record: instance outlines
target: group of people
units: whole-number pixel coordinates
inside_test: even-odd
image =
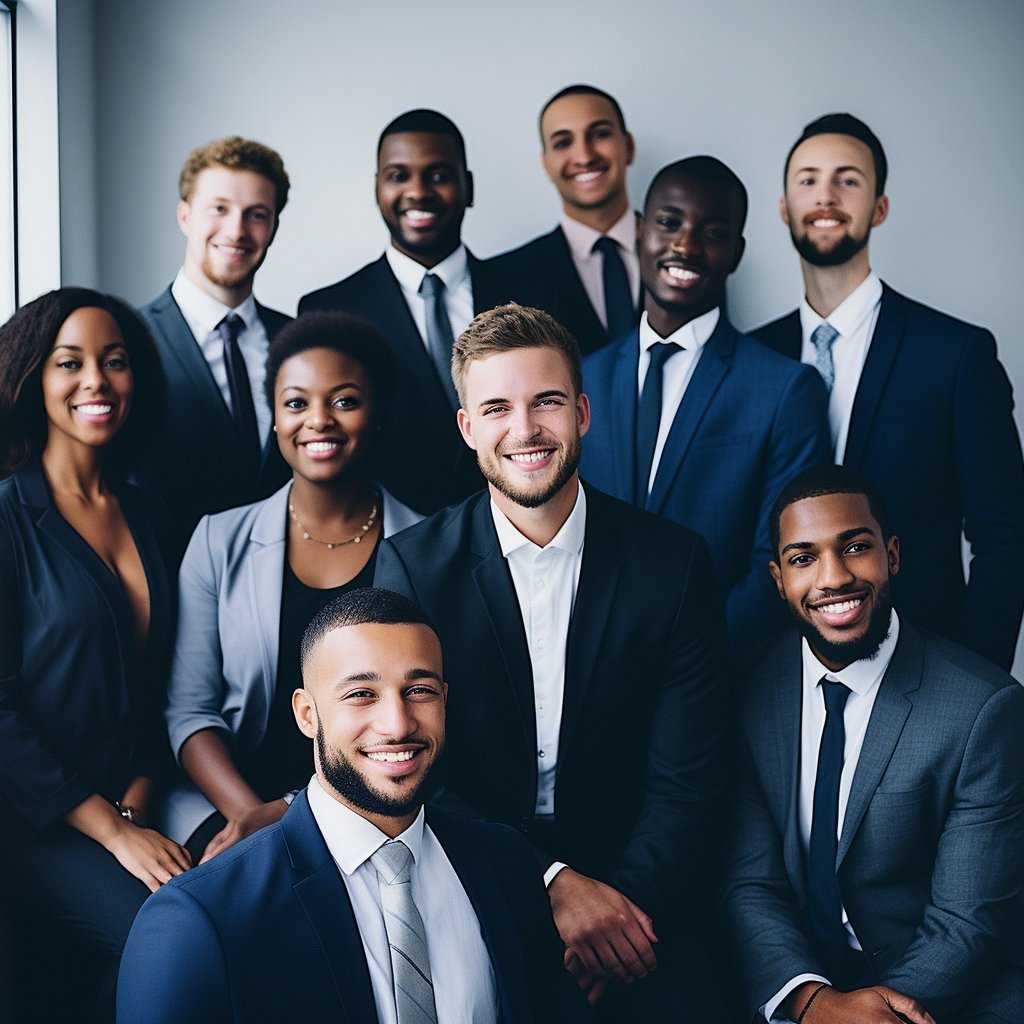
[[[625,192],[635,145],[617,101],[594,86],[568,86],[540,111],[541,160],[563,203],[559,227],[509,254],[478,261],[459,239],[474,188],[461,132],[442,113],[415,109],[380,134],[375,197],[392,239],[381,259],[301,300],[296,320],[256,303],[252,283],[278,228],[290,185],[279,154],[236,136],[195,149],[182,168],[177,219],[186,240],[184,264],[169,289],[138,313],[111,296],[68,286],[25,305],[0,331],[0,937],[6,934],[9,1003],[27,1021],[67,1012],[126,1023],[335,1019],[386,1024],[675,1020],[988,1024],[1024,1021],[1024,694],[1009,672],[1024,609],[1024,470],[1009,384],[990,334],[900,296],[870,270],[868,240],[888,214],[885,150],[867,125],[846,113],[809,123],[784,159],[780,211],[798,252],[806,291],[794,313],[745,336],[726,317],[726,282],[744,255],[745,186],[713,156],[683,158],[656,173],[638,215]],[[960,535],[973,554],[965,581]]]

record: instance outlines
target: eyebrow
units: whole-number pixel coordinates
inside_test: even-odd
[[[358,383],[352,382],[343,382],[331,388],[328,394],[332,394],[339,391],[349,388],[362,391],[361,387]],[[308,389],[300,385],[285,385],[282,389],[282,393],[289,391],[306,392]]]
[[[860,527],[856,527],[843,531],[836,535],[836,539],[841,542],[845,542],[859,535],[866,534],[873,536],[875,531],[865,525]],[[793,542],[784,546],[780,551],[780,555],[792,549],[801,550],[811,549],[815,546],[812,542],[806,541]]]
[[[62,349],[78,352],[82,352],[82,347],[77,345],[63,343],[54,346],[52,351],[56,352],[57,350]],[[116,348],[122,348],[127,350],[124,341],[119,341],[110,343],[103,348],[104,353]]]
[[[855,165],[848,165],[836,168],[833,173],[847,173],[852,171],[866,177],[866,171]],[[821,168],[813,166],[806,166],[793,171],[797,174],[807,172],[821,172]]]
[[[533,396],[533,401],[550,397],[560,397],[568,400],[569,397],[567,393],[559,389],[551,389],[538,393]],[[511,404],[510,399],[497,397],[478,402],[478,408],[482,408],[488,406],[496,404]]]
[[[408,683],[419,679],[432,679],[440,684],[443,682],[441,676],[432,670],[424,668],[417,668],[406,672],[405,679]]]
[[[587,124],[584,131],[589,131],[596,127],[603,126],[614,127],[612,119],[601,118]],[[554,129],[549,135],[549,139],[553,139],[557,136],[562,135],[572,135],[572,129],[566,128]]]
[[[428,172],[440,168],[452,170],[457,170],[458,164],[445,160],[435,160],[425,166],[423,170]],[[385,172],[392,169],[409,171],[411,169],[409,163],[397,162],[390,162],[382,167],[380,171]]]

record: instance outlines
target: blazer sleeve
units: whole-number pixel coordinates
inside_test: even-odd
[[[398,551],[390,540],[384,539],[381,543],[378,551],[373,584],[375,588],[391,590],[400,594],[413,601],[418,601],[409,575]]]
[[[204,517],[194,532],[179,570],[178,591],[178,621],[169,681],[166,716],[171,747],[180,763],[180,749],[190,736],[203,729],[217,729],[230,743],[234,736],[223,714],[225,687],[219,625],[219,579],[210,545],[209,517]]]
[[[1014,682],[993,694],[979,712],[966,745],[956,781],[952,804],[937,846],[930,898],[917,933],[901,959],[887,970],[879,982],[919,999],[937,1021],[951,1019],[1004,958],[1008,940],[1020,932],[1021,886],[1024,881],[1024,743],[1024,689]],[[912,841],[914,836],[893,838]]]
[[[828,411],[828,395],[820,375],[813,367],[797,364],[786,368],[792,371],[779,399],[772,424],[763,470],[762,485],[755,537],[747,572],[733,586],[725,601],[731,645],[735,648],[757,641],[788,622],[788,614],[769,573],[768,564],[774,557],[770,535],[771,508],[784,486],[804,469],[830,461],[832,453]]]
[[[117,987],[117,1021],[121,1024],[178,1024],[184,1020],[194,1024],[220,1024],[234,1019],[223,950],[216,928],[205,908],[180,886],[163,887],[146,901],[132,925],[120,964]]]
[[[979,330],[965,349],[954,391],[955,441],[958,482],[962,495],[965,533],[973,552],[965,605],[957,640],[1008,671],[1013,661],[1024,605],[1024,468],[1019,437],[1013,418],[1012,387],[996,355],[995,340],[989,332]]]

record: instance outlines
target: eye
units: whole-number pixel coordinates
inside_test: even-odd
[[[869,541],[862,540],[856,541],[847,546],[844,550],[845,553],[852,554],[859,553],[870,550],[873,547]]]
[[[486,407],[482,412],[482,415],[487,416],[496,413],[507,411],[508,406],[502,405],[494,405]]]
[[[540,400],[536,403],[537,407],[552,406],[560,407],[564,404],[563,400],[553,397],[550,397]]]
[[[666,216],[656,218],[655,224],[667,232],[674,232],[678,230],[680,226],[680,219]]]
[[[105,363],[106,366],[114,370],[124,370],[129,368],[129,364],[127,358],[123,356],[115,356],[108,359]]]
[[[612,132],[610,128],[604,127],[595,130],[591,135],[591,138],[599,140],[607,138],[611,136]]]
[[[398,170],[392,170],[387,176],[387,181],[395,183],[403,183],[409,179],[409,175],[406,171]]]
[[[553,150],[563,149],[569,146],[571,140],[563,137],[556,140],[551,143],[550,146]]]
[[[347,692],[341,700],[345,703],[361,705],[370,703],[376,699],[376,693],[368,689],[358,689]]]
[[[430,699],[441,696],[438,689],[435,685],[419,684],[409,688],[404,692],[407,698]]]
[[[800,553],[790,557],[789,564],[793,566],[801,566],[809,564],[815,559],[809,553]]]
[[[80,361],[70,358],[66,358],[55,365],[59,368],[71,371],[79,369],[81,365]]]
[[[454,179],[453,173],[448,171],[435,171],[429,177],[429,181],[433,184],[446,184],[450,182]]]
[[[296,398],[289,398],[282,403],[286,408],[294,410],[305,408],[308,403],[303,399],[295,397]]]
[[[333,407],[345,410],[351,410],[359,408],[361,404],[359,400],[354,396],[350,395],[339,395],[332,402]]]
[[[729,235],[725,229],[719,228],[711,228],[706,231],[705,234],[708,239],[713,242],[724,242],[728,241]]]

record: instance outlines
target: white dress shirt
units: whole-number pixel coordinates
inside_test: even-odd
[[[223,355],[223,339],[215,328],[230,312],[234,312],[242,319],[244,326],[236,337],[245,363],[250,385],[261,447],[265,446],[273,418],[265,397],[265,366],[269,343],[265,328],[259,317],[252,294],[239,306],[233,310],[194,284],[186,275],[182,266],[171,286],[171,294],[179,308],[208,365],[228,409],[233,413],[227,370]]]
[[[414,823],[398,837],[412,851],[411,894],[424,923],[438,1024],[497,1024],[498,1002],[493,969],[474,908],[446,854],[425,820],[422,807]],[[325,792],[314,775],[307,790],[310,809],[340,872],[351,902],[369,970],[379,1024],[397,1024],[390,949],[385,926],[377,874],[370,858],[389,838],[372,823]]]
[[[607,318],[604,291],[603,256],[600,251],[594,252],[592,247],[603,234],[563,213],[560,222],[575,266],[590,302],[603,327],[607,330]],[[638,257],[636,253],[637,233],[637,220],[632,208],[628,210],[605,234],[616,242],[626,271],[635,307],[640,292],[640,274]]]
[[[683,350],[670,355],[663,365],[662,404],[659,426],[648,484],[648,494],[652,490],[663,451],[677,411],[704,347],[720,320],[720,309],[716,308],[685,324],[667,338],[661,338],[649,325],[646,311],[642,314],[639,329],[638,397],[642,395],[650,360],[650,348],[657,343],[677,343]]]
[[[398,250],[392,244],[386,248],[386,258],[398,282],[423,344],[427,345],[425,300],[419,290],[426,274],[431,273],[440,278],[445,287],[443,295],[448,316],[455,341],[465,331],[474,317],[472,285],[465,246],[461,245],[445,259],[429,270]]]
[[[840,781],[838,812],[837,839],[841,836],[852,783],[880,682],[892,658],[899,635],[899,620],[896,611],[891,611],[889,633],[874,656],[856,661],[837,672],[828,671],[813,653],[806,639],[802,640],[802,690],[798,822],[805,855],[809,852],[817,765],[826,714],[821,682],[823,677],[842,683],[851,691],[844,709],[844,761]],[[818,975],[807,974],[791,979],[761,1011],[769,1021],[778,1006],[796,987],[808,981],[828,981]],[[842,917],[849,945],[857,951],[862,947],[850,923],[844,906]],[[787,1020],[781,1016],[775,1020]]]
[[[809,306],[805,296],[800,302],[800,317],[802,332],[801,362],[816,366],[817,354],[811,340],[812,333],[821,324],[826,321],[840,333],[831,346],[835,376],[829,403],[829,418],[835,464],[843,464],[852,410],[861,375],[878,317],[882,294],[882,284],[874,271],[826,318],[821,317]]]

